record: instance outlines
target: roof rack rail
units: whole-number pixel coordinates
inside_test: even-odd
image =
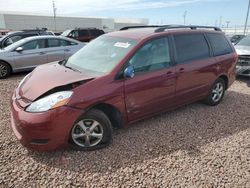
[[[168,27],[172,27],[176,26],[174,27],[180,26],[184,26],[182,25],[177,25],[171,24],[173,25],[150,25],[136,26],[127,26],[120,29],[121,30],[135,29],[138,28],[152,28],[156,27],[159,28]]]
[[[155,25],[145,25],[141,26],[127,26],[120,29],[121,30],[127,30],[131,29],[144,28],[148,28],[157,27],[161,27],[163,26]]]
[[[99,28],[93,27],[76,27],[75,30],[88,29],[97,29]]]
[[[160,28],[155,29],[155,32],[162,32],[166,30],[167,29],[175,29],[188,28],[192,30],[195,30],[199,28],[203,28],[206,29],[204,28],[210,29],[214,29],[216,31],[222,31],[220,28],[211,26],[198,26],[194,25],[186,26],[182,25],[184,26],[181,25],[177,26],[171,25],[167,25],[169,26],[158,27]]]
[[[47,28],[38,28],[38,27],[35,29],[24,29],[20,31],[24,31],[28,32],[31,31],[29,32],[36,31],[47,31]]]

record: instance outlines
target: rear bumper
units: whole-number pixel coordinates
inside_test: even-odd
[[[65,147],[68,145],[69,136],[71,128],[75,121],[82,112],[81,110],[80,110],[65,106],[57,108],[56,109],[41,113],[31,113],[27,112],[22,108],[17,105],[15,100],[11,99],[11,127],[15,135],[22,145],[32,150],[49,151]]]

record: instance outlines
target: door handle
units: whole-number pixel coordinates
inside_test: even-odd
[[[39,52],[40,56],[41,55],[47,54],[44,52]]]
[[[68,49],[63,50],[66,52],[67,52],[71,51]]]
[[[171,71],[169,71],[165,74],[168,76],[174,75],[173,74],[173,72]]]
[[[179,71],[179,73],[183,73],[185,69],[184,68],[180,68]]]

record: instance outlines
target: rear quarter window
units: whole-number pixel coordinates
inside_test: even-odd
[[[212,33],[208,33],[206,34],[213,50],[214,56],[218,56],[228,54],[232,52],[233,51],[226,38],[223,34]]]
[[[208,45],[206,40],[203,34],[182,34],[178,35],[174,35],[174,40],[176,49],[177,57],[177,62],[179,63],[183,63],[188,62],[194,60],[205,59],[210,57],[210,53]]]

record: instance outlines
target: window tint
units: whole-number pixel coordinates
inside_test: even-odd
[[[58,39],[48,39],[48,47],[57,47],[61,46],[60,40]]]
[[[103,31],[99,30],[90,30],[91,35],[94,36],[99,36],[103,34]]]
[[[89,34],[88,30],[79,30],[78,32],[80,37],[90,36],[89,35]]]
[[[150,42],[146,44],[138,50],[134,56],[130,59],[129,64],[133,66],[135,73],[145,72],[149,71],[158,70],[169,66],[170,64],[170,58],[168,40],[167,38],[160,38],[162,39],[157,39]]]
[[[188,61],[202,59],[207,58],[210,56],[209,52],[209,48],[204,36],[202,35],[204,34],[187,34],[183,35],[175,35],[174,38],[175,43],[176,47],[177,57],[177,62],[180,63],[186,62]]]
[[[221,34],[209,33],[207,35],[213,49],[214,53],[215,56],[224,55],[232,52],[232,48],[230,46],[228,42],[224,36],[224,35]]]
[[[77,45],[77,43],[70,41],[64,40],[60,40],[61,44],[61,46],[66,46]]]
[[[45,40],[34,40],[26,43],[22,46],[23,50],[29,50],[38,49],[45,48]]]

